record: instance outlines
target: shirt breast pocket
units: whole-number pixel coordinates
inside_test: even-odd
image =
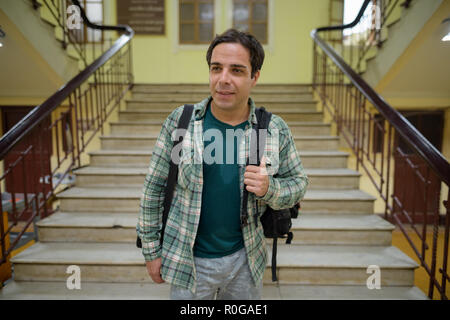
[[[181,188],[185,190],[195,191],[201,183],[201,179],[200,174],[202,169],[201,165],[189,163],[179,163],[178,179],[178,183]]]

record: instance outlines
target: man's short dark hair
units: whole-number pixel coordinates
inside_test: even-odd
[[[211,59],[213,50],[218,44],[225,43],[239,43],[243,46],[248,49],[250,54],[251,72],[251,78],[253,78],[256,72],[262,68],[263,61],[265,56],[263,47],[257,39],[252,35],[248,33],[242,32],[235,29],[229,29],[221,34],[216,36],[211,43],[209,47],[206,55],[206,59],[209,67],[211,64]]]

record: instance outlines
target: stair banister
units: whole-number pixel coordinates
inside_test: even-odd
[[[80,155],[98,131],[103,130],[103,125],[110,114],[123,100],[125,95],[133,86],[131,50],[131,41],[135,32],[127,25],[102,26],[91,23],[77,0],[71,2],[78,6],[85,24],[92,29],[117,31],[123,33],[110,47],[82,71],[65,84],[44,102],[34,108],[5,134],[0,139],[0,161],[5,162],[5,158],[20,142],[27,143],[25,150],[6,168],[0,178],[0,193],[7,193],[11,195],[12,212],[8,213],[13,224],[7,228],[3,222],[3,218],[0,219],[0,246],[1,250],[0,265],[6,263],[11,253],[16,247],[25,231],[37,218],[44,218],[53,212],[51,201],[65,176],[80,164]],[[31,216],[25,220],[25,224],[18,232],[18,237],[6,248],[6,238],[27,210],[32,212]],[[14,178],[18,174],[33,180],[33,186],[27,185],[23,191],[17,191],[14,187]],[[26,169],[25,162],[35,158],[37,151],[41,154],[39,168],[34,172]],[[20,194],[24,203],[24,208],[19,210],[15,198]],[[50,136],[53,145],[44,150],[43,142]],[[55,114],[56,121],[52,119],[54,111],[62,105],[64,110],[58,115]],[[45,172],[42,167],[50,165],[50,172]],[[51,182],[54,176],[59,176],[55,183]],[[0,203],[0,213],[4,205]],[[8,190],[8,185],[15,190]],[[39,131],[31,133],[39,127]]]
[[[414,251],[422,266],[429,276],[428,297],[433,298],[434,289],[438,289],[441,299],[447,299],[446,288],[450,278],[447,271],[450,212],[449,204],[450,190],[447,196],[447,201],[442,201],[444,213],[440,214],[439,204],[433,209],[433,204],[425,200],[424,212],[416,213],[416,204],[403,203],[403,199],[394,193],[394,179],[391,171],[393,154],[406,158],[408,169],[412,171],[416,182],[419,178],[424,180],[425,197],[431,189],[432,175],[436,176],[441,186],[450,187],[450,165],[443,155],[404,117],[384,100],[344,59],[336,50],[321,37],[320,33],[345,29],[355,27],[359,22],[371,0],[365,0],[355,20],[351,24],[317,28],[310,33],[314,43],[313,88],[332,116],[332,120],[337,124],[338,135],[340,132],[355,154],[357,162],[357,167],[362,166],[385,205],[385,218],[397,224]],[[425,174],[393,143],[396,137],[401,137],[423,161],[426,166]],[[374,142],[369,139],[374,130],[379,130],[382,136],[381,169],[377,162],[377,156],[372,149]],[[437,264],[437,240],[440,236],[439,224],[443,225],[444,233],[444,246],[442,250],[442,262],[439,268]],[[370,103],[387,124],[379,129],[375,123],[373,112],[366,106],[366,102]],[[412,238],[404,227],[403,219],[410,224],[414,234],[421,242],[420,246],[415,245]],[[429,222],[433,223],[433,237],[431,246],[426,242],[427,226]],[[422,230],[419,231],[415,221],[416,215],[421,216]],[[415,191],[418,187],[415,183],[411,186],[403,186]],[[408,8],[411,1],[405,1],[401,6]],[[425,255],[431,252],[430,263]],[[440,199],[440,195],[435,191],[435,195]],[[431,216],[428,210],[432,211]]]

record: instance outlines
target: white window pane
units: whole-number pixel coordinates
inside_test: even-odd
[[[181,3],[181,8],[180,12],[181,14],[181,20],[194,20],[195,16],[194,11],[194,5],[189,3],[184,3],[182,5]]]
[[[88,18],[91,22],[94,21],[103,21],[103,17],[102,6],[100,3],[87,3],[86,14]]]
[[[257,3],[253,5],[253,13],[252,11],[253,17],[252,15],[253,20],[266,20],[267,16],[267,5],[263,3]]]
[[[235,21],[247,21],[249,17],[249,9],[247,4],[235,4],[233,10],[233,16]]]
[[[363,0],[345,0],[344,5],[344,12],[343,23],[348,24],[354,21],[358,14],[363,4]],[[362,21],[366,23],[361,23],[361,22],[354,27],[350,29],[344,29],[342,33],[346,36],[357,33],[362,33],[369,29],[371,25],[371,21],[372,3],[369,4],[364,13],[365,17],[363,15]]]
[[[189,42],[194,41],[195,38],[194,33],[195,32],[194,25],[192,24],[182,24],[181,27],[181,32],[180,37],[181,35],[181,41],[184,41]]]
[[[346,0],[344,4],[344,19],[343,24],[348,24],[352,22],[356,17],[362,5],[364,0]]]
[[[238,30],[239,31],[244,32],[248,32],[249,28],[247,23],[238,23],[240,24],[235,24],[234,28]]]
[[[266,29],[266,24],[253,24],[252,27],[252,32],[255,37],[261,42],[265,43],[267,40]]]
[[[202,42],[207,42],[211,41],[213,34],[213,24],[209,23],[204,23],[206,24],[201,23],[203,24],[199,24],[199,40]]]
[[[214,9],[213,4],[209,4],[203,3],[201,4],[199,4],[199,14],[200,20],[213,20],[214,18]]]

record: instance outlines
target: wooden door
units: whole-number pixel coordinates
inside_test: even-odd
[[[395,212],[400,212],[402,207],[409,213],[414,223],[424,223],[424,213],[427,212],[427,223],[433,223],[433,217],[435,212],[439,210],[441,184],[439,179],[433,171],[429,169],[425,162],[420,156],[416,155],[401,137],[397,136],[396,139],[394,191],[394,196],[400,201],[401,205],[394,205]],[[441,151],[442,146],[444,117],[442,112],[405,112],[403,115],[408,119],[437,150]],[[403,222],[408,222],[406,218],[401,215]],[[397,150],[401,150],[402,154]]]
[[[50,118],[42,125],[37,127],[12,149],[7,155],[4,160],[4,172],[17,161],[17,163],[11,173],[7,175],[5,183],[6,190],[2,192],[15,193],[18,199],[23,198],[23,194],[40,193],[48,193],[51,189],[50,159],[52,147],[51,144],[51,136],[45,128],[49,128]],[[17,123],[33,108],[29,107],[8,107],[2,108],[3,130],[2,136]],[[23,157],[22,154],[32,144],[34,152],[30,152]],[[19,220],[26,220],[30,213],[28,212]]]

